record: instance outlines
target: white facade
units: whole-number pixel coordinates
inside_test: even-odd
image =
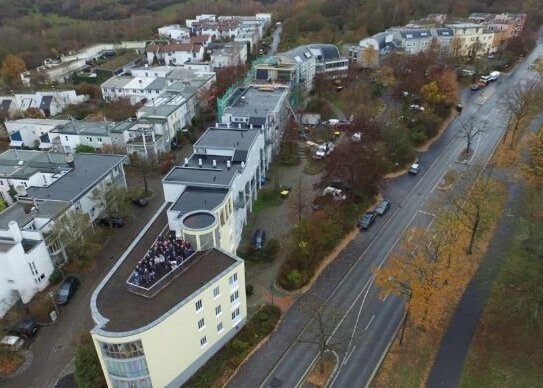
[[[2,269],[0,273],[0,318],[20,299],[24,304],[28,303],[36,293],[46,288],[49,283],[49,277],[54,269],[41,233],[36,231],[21,230],[15,221],[10,221],[7,230],[0,230],[0,265]]]
[[[165,38],[175,40],[180,40],[189,39],[190,35],[189,30],[180,26],[178,23],[174,25],[169,25],[158,28],[158,33],[161,38]]]
[[[34,109],[40,111],[44,116],[49,117],[60,113],[70,104],[76,105],[88,100],[89,96],[85,95],[77,95],[74,90],[70,90],[58,91],[53,90],[49,91],[40,91],[33,93],[16,93],[10,96],[0,96],[0,102],[6,100],[10,100],[11,102],[9,109],[11,115],[25,112],[29,109]]]
[[[211,65],[214,69],[226,67],[231,66],[236,66],[245,64],[247,60],[247,45],[243,43],[236,44],[227,44],[222,47],[217,49],[213,49],[210,56],[210,61]]]
[[[146,50],[147,59],[147,63],[151,65],[156,61],[165,65],[172,66],[181,66],[188,62],[199,62],[203,60],[204,52],[204,48],[202,45],[189,43],[167,43],[169,44],[160,45],[156,44],[148,46]]]
[[[14,134],[18,132],[20,135],[21,140],[12,140],[10,146],[15,147],[23,147],[21,146],[32,147],[39,146],[41,143],[40,139],[44,134],[48,134],[58,126],[67,124],[70,121],[66,120],[36,119],[26,118],[28,119],[21,119],[13,121],[5,121],[4,124],[9,136],[14,138]]]

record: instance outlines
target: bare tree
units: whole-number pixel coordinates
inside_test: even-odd
[[[290,205],[298,220],[298,222],[301,222],[303,214],[305,210],[308,205],[308,202],[306,196],[308,190],[304,184],[303,178],[300,176],[298,180],[294,189],[294,194],[292,203]]]
[[[510,132],[510,147],[512,148],[514,145],[517,137],[517,133],[521,123],[532,111],[534,107],[533,101],[541,87],[540,83],[537,81],[533,81],[527,83],[514,85],[506,94],[506,99],[505,106],[510,116],[507,130],[503,139],[504,144],[508,135]]]
[[[111,225],[111,217],[125,217],[128,213],[128,194],[125,188],[113,184],[109,186],[105,186],[99,189],[95,189],[92,194],[92,198],[103,211],[103,215],[109,219],[110,227]]]
[[[310,322],[306,330],[302,333],[298,339],[299,342],[317,345],[319,353],[319,371],[321,375],[324,374],[325,362],[325,354],[336,349],[343,342],[342,338],[335,334],[337,327],[341,320],[341,316],[337,311],[333,311],[328,314],[325,313],[321,303],[314,302],[305,308],[310,313]]]
[[[466,145],[465,154],[469,155],[473,141],[477,136],[485,133],[487,129],[487,125],[486,121],[480,122],[472,119],[470,120],[462,120],[459,128],[457,133],[459,137],[463,137],[466,141]]]

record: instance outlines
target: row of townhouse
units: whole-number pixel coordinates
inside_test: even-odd
[[[139,67],[131,69],[130,75],[127,74],[115,76],[101,84],[102,97],[107,101],[115,100],[121,98],[127,98],[131,104],[137,104],[143,101],[148,102],[159,97],[164,93],[182,95],[188,101],[195,101],[194,104],[197,105],[198,95],[206,89],[210,88],[216,80],[216,73],[209,71],[209,64],[195,64],[191,66],[176,67],[172,66],[159,66],[155,67],[151,66]]]
[[[247,315],[245,288],[244,263],[235,253],[245,225],[272,158],[278,150],[280,138],[287,122],[289,89],[285,86],[273,88],[255,85],[236,90],[228,101],[222,121],[206,131],[193,146],[193,153],[180,165],[173,168],[163,179],[165,202],[94,292],[91,301],[91,311],[95,325],[91,333],[108,386],[177,387],[184,383],[244,326]],[[143,281],[137,269],[145,256],[154,254],[153,247],[170,238],[181,240],[191,247],[186,255],[180,256],[173,250],[169,256],[174,265],[165,269],[158,267],[158,277]]]
[[[526,18],[526,14],[472,14],[467,21],[452,20],[447,21],[446,15],[430,15],[424,19],[411,22],[403,27],[395,27],[361,40],[358,45],[349,47],[349,58],[363,67],[377,67],[379,62],[379,56],[387,54],[392,48],[410,54],[416,54],[432,48],[438,50],[441,54],[459,56],[479,56],[495,53],[509,40],[523,32]]]
[[[43,116],[47,117],[54,116],[63,111],[69,104],[79,104],[87,100],[90,96],[82,95],[77,95],[74,90],[51,90],[49,91],[38,91],[34,93],[15,93],[12,95],[0,96],[0,114],[5,117],[10,118],[23,114],[32,109],[40,112]]]
[[[126,187],[123,163],[126,157],[122,155],[68,154],[39,151],[29,151],[12,149],[0,154],[0,194],[4,199],[17,197],[17,201],[0,213],[0,294],[0,318],[19,300],[27,304],[37,292],[46,288],[49,283],[49,277],[55,268],[63,265],[67,259],[61,240],[50,233],[55,222],[68,212],[81,212],[87,214],[92,223],[104,210],[95,198],[95,192],[114,185]]]

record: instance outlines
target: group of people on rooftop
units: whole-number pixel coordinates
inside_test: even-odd
[[[160,235],[142,260],[138,264],[135,269],[132,277],[131,282],[139,286],[149,286],[166,274],[176,268],[194,252],[189,242],[177,238],[174,232],[169,232],[166,236]]]

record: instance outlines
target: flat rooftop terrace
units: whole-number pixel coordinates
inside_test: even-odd
[[[161,317],[216,276],[237,263],[236,259],[215,249],[194,253],[186,269],[175,279],[152,298],[148,298],[130,292],[126,282],[136,266],[151,246],[155,240],[167,227],[167,209],[171,206],[171,202],[160,211],[156,220],[152,223],[121,264],[99,291],[96,298],[96,306],[99,313],[109,321],[99,329],[110,332],[123,332],[136,330],[150,324]]]

